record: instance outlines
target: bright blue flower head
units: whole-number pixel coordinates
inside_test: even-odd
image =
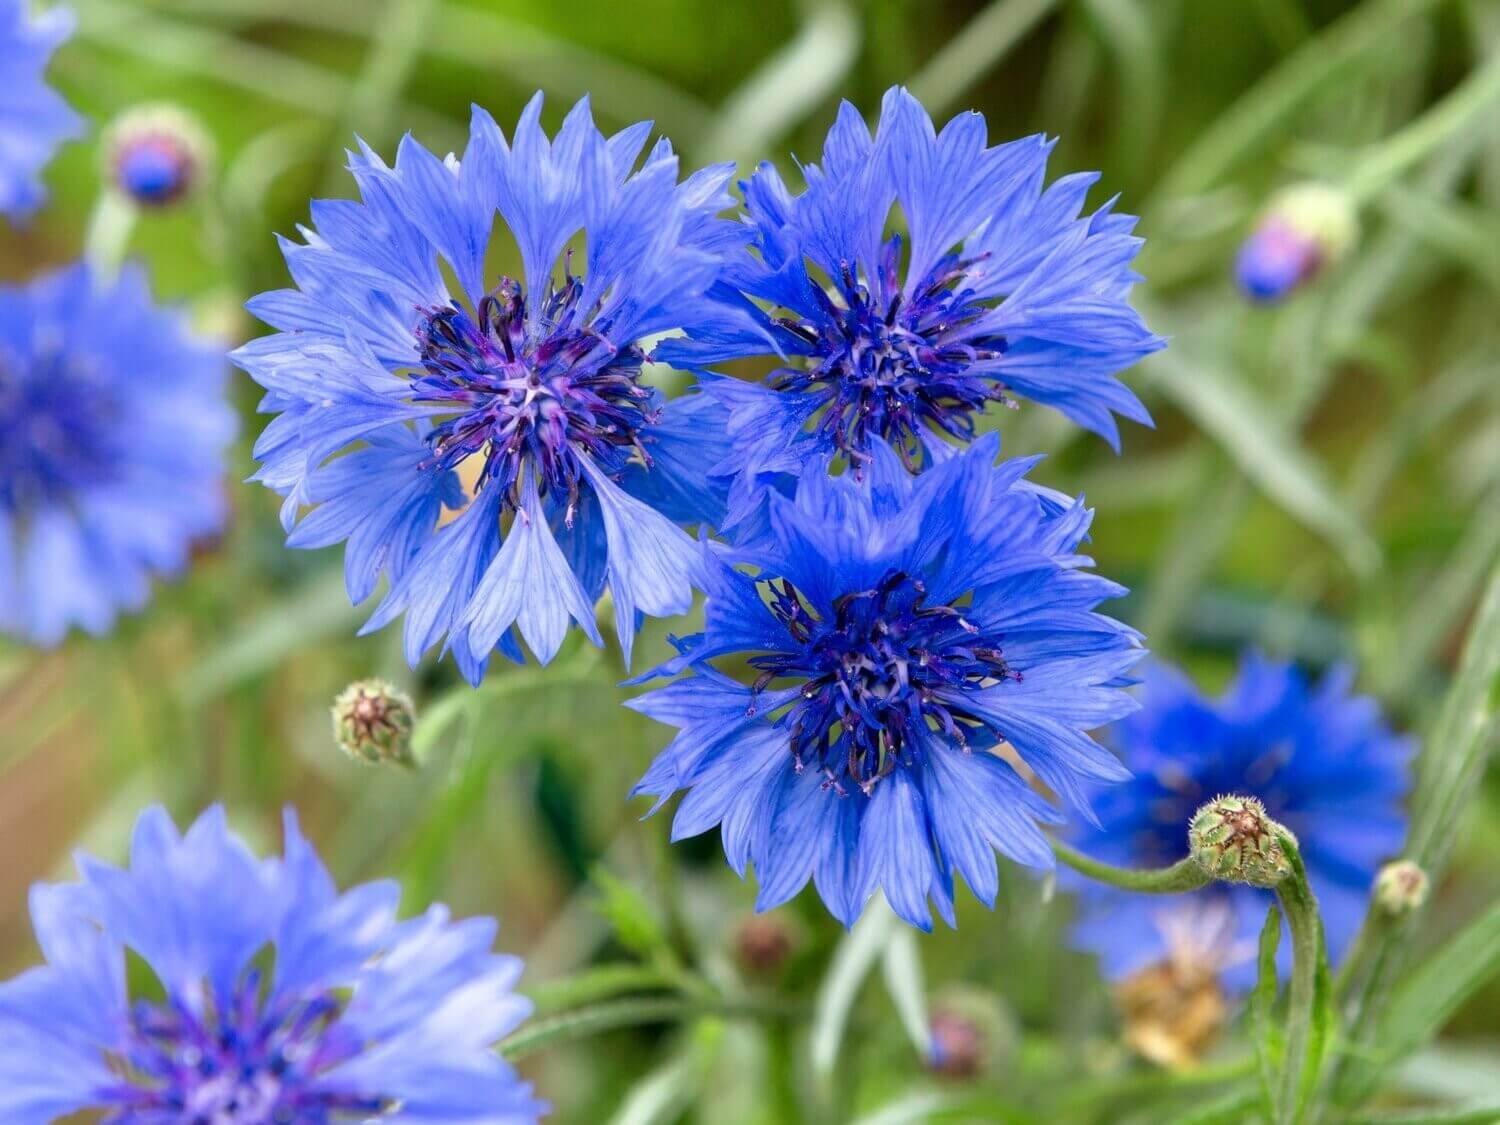
[[[534,1122],[546,1109],[492,1046],[527,1016],[531,1004],[512,991],[523,967],[517,958],[490,953],[497,925],[486,917],[453,923],[441,905],[414,919],[397,922],[398,885],[372,883],[341,894],[288,812],[284,858],[260,860],[226,828],[222,810],[214,807],[181,836],[163,810],[153,807],[136,824],[128,870],[80,855],[81,883],[36,885],[30,898],[33,923],[46,963],[0,985],[0,1122],[31,1125],[92,1109],[111,1125],[180,1125],[191,1122],[267,1125],[386,1121],[510,1125]],[[150,974],[127,973],[127,954],[134,954]]]
[[[705,633],[682,642],[682,656],[658,671],[688,675],[631,703],[636,710],[681,729],[635,789],[664,801],[679,788],[688,791],[673,821],[674,840],[720,826],[728,861],[740,875],[753,862],[760,883],[759,910],[786,902],[812,878],[833,915],[852,925],[868,897],[880,890],[908,923],[930,929],[929,896],[951,926],[955,870],[988,906],[999,891],[995,850],[1029,865],[1051,866],[1052,853],[1036,822],[1060,817],[995,750],[1002,742],[1057,794],[1081,807],[1086,783],[1119,780],[1126,773],[1086,732],[1132,710],[1125,674],[1141,655],[1136,633],[1093,609],[1123,589],[1083,569],[1091,561],[1076,553],[1092,517],[1082,505],[1023,480],[1036,458],[995,463],[999,440],[992,433],[924,475],[912,477],[889,446],[874,442],[864,478],[808,473],[793,496],[769,497],[769,533],[755,545],[712,560],[707,588]],[[756,680],[746,687],[710,663],[722,658],[748,664]]]
[[[151,576],[182,571],[194,541],[218,530],[224,521],[224,450],[235,430],[235,417],[224,395],[226,368],[221,350],[191,335],[184,315],[154,306],[144,272],[130,267],[115,281],[103,281],[78,264],[19,287],[0,287],[0,632],[41,644],[55,644],[75,625],[95,634],[107,631],[119,611],[139,609],[149,597]]]
[[[699,395],[667,402],[642,380],[646,338],[695,324],[726,249],[742,241],[737,224],[716,217],[729,204],[727,167],[710,168],[679,183],[677,158],[662,140],[636,169],[649,122],[605,138],[580,101],[552,141],[540,129],[541,95],[526,108],[509,143],[489,115],[476,107],[463,160],[441,160],[407,137],[392,168],[365,147],[349,158],[364,201],[315,201],[305,245],[282,243],[297,289],[263,294],[248,307],[281,332],[242,347],[235,358],[269,393],[262,409],[279,414],[257,443],[261,480],[288,498],[283,510],[289,528],[304,504],[313,508],[287,539],[294,547],[321,547],[346,539],[346,584],[354,602],[368,597],[385,571],[393,585],[366,630],[406,613],[406,652],[412,663],[444,637],[468,679],[477,682],[493,649],[520,660],[513,625],[543,663],[555,654],[572,618],[598,644],[593,605],[607,587],[613,598],[618,632],[628,653],[639,613],[665,617],[688,609],[698,552],[678,523],[718,520],[723,507],[703,468],[722,456],[726,439],[711,402]],[[518,247],[524,276],[490,281],[485,262],[498,213],[501,243]]]
[[[1090,215],[1079,212],[1096,174],[1071,175],[1043,188],[1051,142],[1039,135],[988,148],[984,117],[974,112],[955,117],[939,134],[922,106],[903,89],[888,91],[874,137],[853,106],[845,102],[824,146],[823,162],[802,167],[807,188],[793,195],[772,165],[763,163],[744,188],[751,251],[739,254],[715,293],[723,303],[717,322],[663,345],[659,355],[681,365],[706,366],[753,355],[772,358],[781,364],[756,386],[706,375],[705,388],[731,410],[732,455],[717,468],[737,484],[731,523],[754,509],[756,481],[793,476],[831,456],[860,464],[878,439],[889,443],[914,470],[940,455],[948,443],[972,440],[980,413],[1014,395],[1045,403],[1118,445],[1114,413],[1149,423],[1144,407],[1114,374],[1163,345],[1126,301],[1141,240],[1131,235],[1135,217],[1112,213],[1112,201]],[[902,215],[908,236],[885,234],[894,209]]]
[[[54,50],[70,35],[73,25],[71,15],[63,9],[53,9],[33,17],[29,0],[0,0],[0,73],[5,83],[5,94],[0,99],[0,213],[18,218],[30,212],[45,198],[39,176],[60,143],[81,133],[81,120],[44,81],[44,71]]]
[[[1101,792],[1096,804],[1102,829],[1079,831],[1077,845],[1102,860],[1124,866],[1161,866],[1180,860],[1187,852],[1187,825],[1198,807],[1224,793],[1260,798],[1270,816],[1294,832],[1320,906],[1332,957],[1341,953],[1362,920],[1380,863],[1398,854],[1406,831],[1401,799],[1408,787],[1409,742],[1389,731],[1373,699],[1351,695],[1350,671],[1338,668],[1314,686],[1296,667],[1251,653],[1244,656],[1237,678],[1220,699],[1207,699],[1180,673],[1155,665],[1147,673],[1142,708],[1106,735],[1135,775],[1130,782]],[[1081,888],[1083,916],[1075,935],[1081,947],[1099,953],[1107,976],[1122,977],[1183,952],[1177,945],[1204,942],[1203,920],[1218,916],[1223,934],[1211,942],[1232,986],[1243,987],[1253,981],[1255,942],[1271,900],[1269,892],[1243,886],[1215,885],[1193,894],[1168,898],[1134,895],[1088,883]]]

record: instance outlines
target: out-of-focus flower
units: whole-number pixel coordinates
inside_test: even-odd
[[[1358,236],[1358,221],[1355,207],[1345,190],[1326,184],[1311,181],[1286,187],[1273,196],[1260,217],[1255,228],[1238,253],[1234,275],[1244,294],[1257,301],[1271,302],[1283,298],[1348,253]]]
[[[1412,912],[1425,904],[1429,891],[1429,880],[1425,871],[1413,861],[1402,859],[1387,864],[1378,872],[1374,885],[1374,896],[1378,906],[1389,914],[1398,916]]]
[[[163,809],[152,808],[136,824],[127,870],[80,855],[81,883],[37,885],[31,896],[32,920],[46,963],[0,986],[0,1121],[36,1123],[94,1110],[119,1125],[179,1125],[183,1122],[322,1125],[383,1120],[514,1125],[536,1121],[546,1108],[492,1046],[529,1014],[531,1004],[512,990],[523,968],[519,959],[490,953],[497,925],[485,917],[453,923],[441,905],[409,921],[396,921],[399,886],[390,882],[368,884],[341,894],[288,812],[284,858],[259,859],[227,829],[222,809],[212,808],[181,836]],[[155,976],[148,985],[126,974],[131,953]]]
[[[106,173],[117,190],[142,208],[163,209],[184,200],[200,186],[211,163],[214,145],[196,118],[171,104],[139,106],[121,115],[109,128],[105,148]]]
[[[794,195],[771,164],[763,164],[743,187],[752,247],[735,258],[715,291],[723,310],[718,321],[662,346],[659,355],[683,365],[702,367],[753,355],[781,361],[758,385],[704,374],[703,387],[729,410],[733,446],[716,471],[732,479],[730,526],[759,511],[759,486],[769,481],[784,485],[833,456],[862,466],[876,440],[888,441],[912,470],[934,462],[974,437],[980,414],[1017,396],[1048,405],[1119,446],[1115,413],[1148,424],[1145,408],[1115,374],[1163,345],[1127,302],[1141,240],[1131,235],[1136,218],[1112,212],[1113,200],[1089,215],[1080,210],[1097,173],[1069,175],[1043,189],[1051,141],[1039,135],[988,148],[984,117],[963,113],[937,132],[923,107],[902,88],[887,92],[874,137],[855,108],[845,102],[825,142],[822,164],[803,166],[807,188]],[[909,235],[886,236],[887,221],[898,207]]]
[[[745,918],[735,927],[733,941],[736,957],[742,968],[749,973],[761,977],[771,976],[780,971],[792,952],[794,943],[792,928],[786,920],[776,915],[753,915]]]
[[[72,33],[73,19],[65,9],[55,8],[40,14],[32,14],[30,0],[0,0],[0,73],[6,85],[0,100],[0,214],[19,218],[31,212],[45,198],[39,175],[59,144],[80,134],[83,122],[56,92],[45,84],[44,73],[53,52]]]
[[[410,697],[384,680],[371,678],[350,684],[334,701],[332,713],[335,741],[349,756],[369,763],[392,762],[408,766],[413,765],[411,739],[415,718],[415,709]]]
[[[476,107],[464,158],[439,159],[408,136],[391,168],[364,145],[349,161],[364,200],[315,201],[304,243],[281,246],[298,288],[262,294],[248,308],[281,331],[240,348],[236,361],[269,391],[262,409],[277,414],[256,445],[260,480],[283,495],[289,545],[313,549],[346,540],[346,579],[352,601],[368,598],[384,572],[393,585],[365,630],[379,629],[405,611],[405,649],[411,663],[441,641],[474,683],[494,649],[521,660],[514,627],[544,664],[556,654],[572,618],[598,644],[593,604],[607,588],[627,655],[639,615],[666,616],[687,610],[699,551],[679,524],[718,520],[723,502],[705,475],[727,442],[713,403],[697,394],[669,402],[641,381],[645,339],[696,323],[726,250],[742,241],[737,224],[716,217],[728,204],[728,166],[709,168],[678,183],[678,159],[662,140],[635,171],[649,122],[607,138],[594,126],[586,100],[575,106],[552,141],[540,129],[541,95],[527,106],[509,143],[489,115]],[[504,223],[499,241],[519,247],[523,279],[485,280],[496,213]],[[582,237],[587,242],[576,263],[568,246]]]
[[[908,923],[930,930],[929,896],[951,926],[954,871],[990,906],[999,892],[995,850],[1032,866],[1050,867],[1053,853],[1036,823],[1060,818],[995,751],[1001,741],[1063,799],[1082,806],[1086,785],[1126,777],[1117,760],[1085,733],[1134,709],[1123,678],[1141,654],[1136,633],[1093,609],[1124,589],[1083,569],[1089,560],[1075,553],[1092,519],[1082,504],[1023,480],[1036,458],[995,463],[999,442],[993,434],[915,478],[884,442],[873,443],[864,482],[812,472],[802,479],[794,497],[771,496],[768,535],[754,546],[709,559],[705,633],[682,642],[683,655],[657,671],[689,675],[631,702],[632,707],[681,730],[634,790],[664,800],[680,788],[688,790],[672,826],[676,840],[720,826],[727,859],[740,875],[753,862],[760,885],[758,910],[789,900],[812,878],[833,915],[849,926],[877,890]],[[759,676],[752,686],[741,685],[709,662],[743,658]]]
[[[1191,899],[1158,903],[1152,920],[1165,948],[1162,959],[1123,977],[1115,983],[1114,996],[1122,1020],[1125,1043],[1149,1061],[1169,1068],[1187,1068],[1196,1064],[1217,1039],[1231,1013],[1221,979],[1225,970],[1247,961],[1255,951],[1237,936],[1233,908],[1220,898]]]
[[[1106,862],[1129,867],[1161,867],[1182,859],[1188,849],[1188,825],[1202,804],[1225,792],[1255,797],[1270,817],[1293,833],[1322,913],[1331,956],[1338,957],[1361,922],[1374,875],[1384,859],[1399,852],[1407,823],[1400,802],[1408,786],[1409,742],[1391,732],[1373,699],[1351,694],[1352,672],[1340,667],[1314,685],[1294,666],[1248,653],[1234,682],[1220,699],[1207,698],[1179,672],[1155,665],[1147,672],[1142,709],[1105,734],[1135,775],[1129,783],[1100,791],[1096,805],[1103,830],[1081,830],[1074,836],[1079,847]],[[1248,886],[1215,885],[1169,901],[1083,882],[1081,889],[1083,916],[1074,934],[1080,946],[1097,953],[1108,976],[1117,980],[1159,962],[1170,952],[1159,921],[1165,904],[1224,901],[1234,913],[1233,940],[1253,947],[1271,901],[1270,892]],[[1239,989],[1254,980],[1253,954],[1227,970],[1228,986]]]
[[[148,599],[152,575],[177,573],[186,565],[193,542],[218,530],[224,521],[224,452],[237,424],[223,390],[227,371],[222,351],[190,333],[184,314],[154,306],[144,272],[130,267],[115,281],[103,281],[84,265],[76,265],[21,286],[0,288],[0,631],[40,644],[57,643],[73,625],[97,634],[109,629],[119,611],[139,609]]]

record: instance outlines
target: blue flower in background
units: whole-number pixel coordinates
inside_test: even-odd
[[[1221,699],[1207,699],[1180,673],[1154,665],[1146,675],[1142,709],[1106,734],[1135,775],[1129,783],[1102,791],[1096,800],[1101,830],[1080,829],[1075,838],[1080,849],[1115,865],[1144,867],[1171,864],[1186,855],[1187,824],[1199,805],[1228,792],[1258,797],[1271,817],[1295,833],[1321,908],[1331,956],[1340,955],[1362,921],[1378,866],[1400,852],[1407,822],[1400,802],[1408,786],[1409,741],[1390,732],[1372,698],[1351,695],[1351,673],[1341,667],[1314,686],[1295,666],[1248,653],[1236,678]],[[1217,952],[1235,948],[1225,980],[1235,988],[1253,981],[1255,942],[1272,898],[1267,890],[1219,885],[1172,899],[1130,894],[1080,880],[1083,914],[1075,935],[1081,947],[1098,953],[1109,978],[1124,977],[1182,952],[1173,940],[1186,910],[1200,917],[1229,907],[1229,920]]]
[[[929,472],[913,478],[886,444],[872,441],[865,478],[808,473],[792,497],[771,495],[767,536],[709,563],[705,633],[680,642],[682,656],[657,671],[686,677],[632,701],[633,708],[681,730],[633,791],[665,799],[686,789],[671,832],[677,840],[720,826],[727,860],[740,875],[753,862],[760,885],[758,910],[785,903],[812,878],[832,913],[848,926],[876,890],[911,924],[930,929],[929,896],[951,926],[955,870],[988,906],[999,891],[994,850],[1032,866],[1051,866],[1052,852],[1036,823],[1061,817],[997,752],[1002,742],[1058,795],[1082,807],[1086,785],[1126,777],[1117,760],[1085,733],[1132,710],[1126,673],[1141,655],[1136,633],[1093,609],[1124,589],[1083,569],[1091,561],[1076,553],[1092,518],[1082,504],[1023,480],[1037,457],[995,463],[999,440],[991,433]],[[713,666],[720,657],[747,662],[757,679],[747,687]]]
[[[608,139],[594,127],[586,100],[575,106],[552,141],[539,128],[540,94],[525,109],[509,144],[490,116],[476,107],[464,158],[441,160],[407,136],[390,168],[366,147],[349,158],[364,201],[315,201],[305,244],[282,243],[297,289],[261,294],[248,307],[281,332],[245,345],[235,359],[269,391],[262,409],[277,414],[257,444],[259,479],[286,497],[284,521],[290,529],[303,506],[312,508],[287,539],[292,547],[320,547],[346,540],[347,591],[356,603],[370,596],[383,572],[393,583],[366,631],[406,613],[405,651],[412,664],[442,639],[470,681],[477,682],[493,649],[521,660],[513,625],[544,664],[554,656],[572,619],[598,644],[593,605],[606,588],[612,594],[618,632],[628,655],[639,614],[670,616],[690,607],[698,549],[678,524],[719,520],[723,502],[703,469],[723,455],[727,440],[714,403],[699,395],[668,401],[641,380],[646,338],[697,323],[725,252],[743,241],[738,224],[717,217],[728,205],[729,167],[709,168],[678,183],[678,160],[663,140],[632,173],[650,127],[642,122]],[[484,280],[496,213],[504,222],[499,241],[519,248],[523,279]]]
[[[221,808],[213,808],[182,836],[163,810],[153,807],[136,824],[127,870],[80,855],[81,883],[36,885],[30,898],[33,923],[46,963],[0,985],[0,1122],[30,1125],[93,1109],[114,1125],[179,1125],[183,1122],[234,1122],[244,1125],[373,1121],[516,1125],[537,1120],[546,1108],[491,1047],[529,1014],[530,1002],[512,991],[523,967],[517,958],[490,953],[497,925],[485,917],[453,923],[441,905],[412,920],[396,921],[399,886],[389,881],[340,893],[288,812],[284,858],[261,860],[227,829]],[[149,972],[127,971],[127,952]]]
[[[224,451],[235,430],[235,417],[224,395],[226,370],[222,350],[192,336],[184,314],[154,306],[144,272],[130,267],[115,281],[102,280],[81,264],[16,287],[0,287],[0,631],[40,644],[56,644],[74,625],[96,634],[108,631],[119,611],[138,609],[149,599],[151,577],[183,570],[194,541],[218,531],[224,521]]]
[[[81,120],[44,81],[44,71],[53,52],[72,32],[72,18],[63,8],[32,16],[28,0],[0,0],[0,78],[5,93],[0,99],[0,213],[18,218],[30,212],[45,198],[39,175],[59,144],[81,133]]]
[[[1046,404],[1119,446],[1115,413],[1149,424],[1145,408],[1114,375],[1163,345],[1126,301],[1141,240],[1130,235],[1136,218],[1112,212],[1112,200],[1090,215],[1079,211],[1098,174],[1070,175],[1043,189],[1051,142],[1039,135],[988,148],[983,116],[963,113],[937,132],[923,107],[902,88],[888,91],[874,138],[856,110],[846,101],[825,143],[822,164],[802,167],[808,187],[794,196],[772,165],[763,163],[744,188],[752,251],[739,254],[714,292],[723,304],[718,320],[661,347],[660,357],[680,365],[702,367],[750,356],[770,357],[781,364],[761,383],[749,384],[704,373],[704,388],[730,412],[731,454],[716,470],[733,479],[731,526],[758,512],[761,481],[783,484],[832,455],[860,465],[877,439],[887,441],[914,471],[974,436],[979,414],[1018,395]],[[884,233],[894,207],[903,215],[909,238]]]

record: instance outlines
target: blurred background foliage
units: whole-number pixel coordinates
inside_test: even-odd
[[[1032,405],[996,421],[1011,452],[1048,452],[1039,480],[1090,497],[1100,571],[1133,587],[1120,615],[1147,631],[1150,647],[1217,687],[1247,643],[1320,666],[1349,659],[1403,730],[1429,730],[1484,582],[1500,555],[1500,100],[1500,5],[1491,0],[928,0],[634,0],[71,0],[80,30],[54,61],[54,81],[98,127],[136,102],[171,100],[199,113],[220,150],[214,184],[192,207],[140,221],[130,251],[149,263],[159,296],[191,303],[203,329],[236,343],[259,331],[240,308],[247,295],[286,283],[273,232],[294,234],[312,196],[351,194],[342,154],[357,132],[387,155],[405,129],[440,151],[462,145],[471,100],[510,122],[535,88],[547,91],[549,126],[584,92],[606,129],[653,117],[688,161],[815,158],[839,96],[873,112],[885,87],[906,82],[939,120],[964,107],[985,112],[992,141],[1041,130],[1060,137],[1051,172],[1102,168],[1095,204],[1118,191],[1147,239],[1140,304],[1173,347],[1126,376],[1152,409],[1157,429],[1127,428],[1123,454]],[[32,962],[25,886],[68,873],[74,845],[117,857],[137,809],[160,798],[181,818],[218,799],[259,845],[275,846],[279,806],[294,801],[341,883],[396,874],[412,911],[439,897],[462,913],[496,913],[545,1015],[591,998],[647,995],[649,1021],[530,1054],[523,1064],[567,1122],[916,1121],[1159,1122],[1230,1107],[1246,1067],[1234,1037],[1198,1070],[1167,1073],[1131,1057],[1091,960],[1065,948],[1069,904],[1046,883],[1011,869],[993,916],[962,895],[959,930],[913,940],[841,933],[810,894],[746,931],[753,892],[725,870],[716,840],[667,846],[668,824],[622,796],[669,734],[623,708],[619,652],[570,649],[549,669],[498,667],[477,692],[460,685],[450,664],[405,668],[395,630],[358,640],[336,553],[285,550],[273,495],[247,485],[257,394],[242,376],[233,388],[246,420],[228,481],[236,518],[222,540],[202,545],[193,572],[107,638],[40,652],[0,646],[0,972]],[[1361,239],[1349,256],[1283,305],[1249,306],[1232,286],[1229,263],[1270,190],[1305,177],[1352,184],[1362,196]],[[1405,1060],[1385,1098],[1393,1107],[1500,1095],[1500,989],[1493,982],[1458,1006],[1439,1041]],[[1427,948],[1497,898],[1500,789],[1491,771],[1440,826],[1455,856],[1413,941]],[[327,706],[347,681],[375,673],[411,690],[421,711],[418,772],[361,768],[333,748]],[[99,187],[98,129],[51,168],[52,203],[25,231],[0,231],[0,271],[11,280],[76,257]],[[923,979],[930,1009],[980,1011],[986,1039],[976,1078],[927,1073],[904,1027],[921,1036]],[[643,667],[666,648],[659,625],[636,656]],[[879,955],[890,987],[860,986]]]

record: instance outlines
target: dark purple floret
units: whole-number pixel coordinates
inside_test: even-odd
[[[12,513],[24,513],[40,505],[66,501],[79,487],[107,480],[118,459],[114,452],[117,440],[111,421],[115,413],[112,397],[98,379],[91,378],[85,368],[57,354],[22,374],[0,360],[0,508]]]
[[[900,287],[901,237],[893,236],[884,246],[875,278],[861,280],[847,261],[836,280],[842,306],[816,284],[812,294],[821,306],[821,317],[783,317],[778,322],[807,342],[814,352],[807,368],[787,367],[774,372],[769,383],[775,390],[809,394],[821,400],[815,431],[857,465],[867,460],[871,435],[889,441],[912,470],[924,463],[924,427],[968,442],[974,435],[974,415],[991,402],[1011,403],[994,376],[975,371],[974,366],[1001,357],[1008,345],[1002,336],[971,335],[973,323],[990,310],[965,283],[976,261],[951,254],[940,260],[906,299]]]
[[[767,582],[770,609],[802,647],[797,653],[754,656],[749,663],[761,672],[757,691],[781,679],[804,680],[799,697],[776,722],[791,729],[790,747],[799,771],[811,760],[841,793],[846,779],[869,794],[877,782],[920,751],[920,732],[937,729],[965,749],[973,732],[986,725],[980,719],[937,695],[944,689],[968,690],[999,679],[1021,679],[1006,663],[1001,649],[951,605],[926,606],[924,583],[894,570],[874,589],[838,598],[832,621],[816,619],[797,590],[786,580]]]
[[[131,1014],[130,1041],[116,1060],[123,1084],[107,1092],[107,1100],[115,1107],[105,1119],[106,1125],[155,1125],[166,1122],[211,1125],[231,1120],[238,1125],[325,1125],[348,1113],[374,1117],[387,1108],[383,1100],[318,1088],[318,1076],[357,1054],[363,1045],[338,1025],[342,1004],[331,992],[278,996],[263,1002],[260,973],[251,970],[221,1012],[210,999],[198,1013],[179,1000],[163,1003],[137,1002]]]
[[[635,345],[619,346],[608,338],[608,325],[589,324],[589,311],[580,307],[583,281],[568,274],[560,287],[552,286],[540,309],[530,312],[519,282],[506,278],[479,302],[473,314],[457,304],[431,310],[418,332],[423,368],[411,381],[414,401],[451,404],[457,413],[435,426],[428,437],[434,464],[448,470],[481,451],[486,457],[477,487],[501,487],[508,508],[519,507],[525,466],[533,466],[540,492],[566,496],[569,515],[576,509],[582,471],[578,454],[586,454],[609,475],[619,473],[634,455],[649,464],[638,433],[657,416],[653,393],[638,382],[645,353]]]

